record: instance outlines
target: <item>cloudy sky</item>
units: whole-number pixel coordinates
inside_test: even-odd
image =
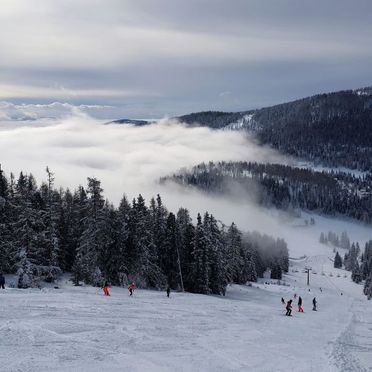
[[[321,92],[372,85],[372,0],[104,0],[0,0],[0,120],[15,117],[20,108],[33,115],[34,104],[42,111],[55,101],[52,112],[76,106],[99,118],[131,117],[136,118],[155,118],[207,109],[240,110],[269,105]]]

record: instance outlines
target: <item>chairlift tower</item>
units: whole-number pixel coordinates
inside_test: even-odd
[[[309,273],[310,275],[310,270],[312,270],[312,268],[310,267],[305,267],[305,269],[307,273],[307,283],[308,287],[309,285],[310,279],[309,281],[310,276]]]

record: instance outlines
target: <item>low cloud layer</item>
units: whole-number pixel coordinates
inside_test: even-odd
[[[27,122],[11,122],[11,126],[5,121],[0,124],[0,138],[1,160],[3,168],[6,172],[32,172],[39,181],[45,179],[45,169],[47,165],[55,172],[57,185],[74,188],[80,184],[85,185],[87,177],[97,176],[101,181],[107,197],[117,203],[124,192],[131,197],[143,192],[147,197],[161,191],[161,186],[156,183],[159,177],[168,175],[184,167],[189,167],[201,162],[229,160],[286,161],[272,150],[258,146],[245,135],[237,132],[221,132],[202,127],[188,128],[176,122],[164,119],[156,124],[143,127],[128,125],[106,125],[80,112],[74,116],[59,120],[50,120]]]
[[[69,116],[79,112],[85,113],[96,117],[100,117],[100,112],[104,113],[104,115],[114,107],[107,105],[75,105],[67,103],[55,102],[48,104],[16,104],[4,101],[0,101],[0,121],[24,121],[42,119],[48,118],[59,119]],[[1,85],[0,90],[1,92]]]

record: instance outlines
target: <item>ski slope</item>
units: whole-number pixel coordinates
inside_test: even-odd
[[[290,270],[285,279],[286,285],[265,284],[266,278],[252,286],[229,286],[226,297],[208,296],[185,293],[171,293],[169,300],[163,291],[136,290],[134,297],[129,297],[126,289],[114,287],[110,297],[104,297],[100,289],[89,287],[73,287],[65,276],[59,283],[59,289],[50,288],[22,290],[10,288],[0,292],[0,370],[6,372],[87,371],[91,372],[132,371],[224,371],[357,371],[372,371],[372,303],[362,296],[361,286],[351,282],[350,273],[334,268],[327,254],[292,260]],[[293,317],[286,317],[280,300],[282,296],[286,299],[293,297],[294,293],[303,297],[304,314],[298,314],[294,305]],[[307,288],[304,267],[311,267],[310,286]],[[316,295],[318,302],[318,312],[311,311],[311,300]]]

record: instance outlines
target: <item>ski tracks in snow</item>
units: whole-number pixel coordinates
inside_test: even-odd
[[[361,301],[355,300],[350,307],[352,314],[351,318],[346,328],[333,343],[330,355],[330,361],[335,366],[337,371],[344,372],[372,372],[372,366],[368,364],[370,361],[368,357],[372,352],[372,315],[363,311],[363,302]]]

